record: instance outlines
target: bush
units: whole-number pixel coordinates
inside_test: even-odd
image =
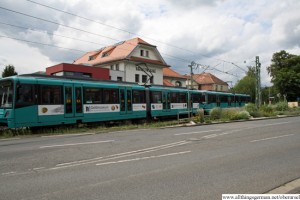
[[[251,113],[248,113],[254,118],[258,118],[263,116],[263,114],[259,111],[255,111]]]
[[[287,102],[279,102],[275,104],[275,110],[278,111],[287,111],[289,108]]]
[[[222,109],[218,107],[217,108],[213,108],[210,112],[210,116],[211,120],[216,120],[221,118]]]
[[[262,105],[260,108],[260,110],[263,116],[266,117],[271,117],[276,115],[272,106],[268,105]]]
[[[237,120],[248,119],[251,117],[248,111],[244,110],[244,111],[237,112],[239,113],[236,115],[236,118]]]
[[[257,109],[256,105],[252,103],[250,103],[245,106],[246,111],[251,115],[249,116],[255,117],[253,118],[261,117],[263,116],[261,112]]]
[[[226,120],[235,120],[238,114],[239,110],[234,108],[228,108],[230,109],[226,109],[222,110],[221,117],[221,119]]]
[[[205,122],[204,121],[204,109],[198,109],[196,115],[197,121],[201,123]]]

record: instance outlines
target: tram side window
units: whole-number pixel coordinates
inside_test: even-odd
[[[145,97],[145,91],[139,90],[133,90],[133,103],[144,103],[146,102]]]
[[[52,105],[59,104],[63,104],[62,97],[62,87],[60,86],[42,85],[41,88],[41,104],[54,104]]]
[[[171,95],[171,102],[174,103],[187,103],[186,94],[187,93],[177,92],[172,92]]]
[[[162,92],[156,91],[152,91],[151,94],[151,103],[162,103]]]
[[[102,102],[102,89],[100,88],[84,88],[84,103],[87,104],[101,104]]]
[[[30,84],[22,84],[17,86],[16,101],[16,105],[17,107],[22,106],[26,106],[33,105],[35,103],[34,98],[34,86]]]
[[[119,99],[118,96],[118,90],[116,89],[103,89],[103,103],[106,104],[115,104],[119,103],[118,100]]]
[[[208,94],[208,103],[215,103],[216,101],[216,95],[212,94]]]
[[[179,102],[180,103],[187,103],[187,94],[185,93],[179,93],[179,100],[178,98]]]
[[[195,103],[200,103],[200,98],[201,98],[200,94],[192,94],[192,102]]]
[[[202,103],[206,103],[206,95],[203,93],[202,92],[200,99],[201,104]]]
[[[11,81],[0,81],[0,108],[7,108],[12,107],[13,95],[13,86]]]
[[[223,103],[227,103],[228,101],[228,96],[222,95],[220,96],[219,97],[221,102]]]

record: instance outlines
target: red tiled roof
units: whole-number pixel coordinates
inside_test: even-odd
[[[173,77],[178,78],[186,79],[186,77],[182,75],[181,75],[173,70],[169,68],[163,68],[163,76],[169,77]]]
[[[209,73],[203,73],[199,74],[195,74],[193,77],[194,81],[198,83],[199,84],[215,84],[224,85],[228,85],[228,84],[215,76]]]
[[[171,82],[166,79],[163,79],[163,85],[166,86],[174,86]]]
[[[119,61],[119,60],[128,59],[128,57],[131,53],[136,47],[137,45],[141,44],[153,47],[156,47],[139,38],[134,38],[129,40],[117,43],[117,44],[105,47],[99,50],[95,51],[88,52],[81,57],[74,61],[74,64],[86,64],[97,65],[110,62]],[[167,66],[166,64],[160,61],[155,60],[145,59],[146,60],[150,62],[151,61],[155,64],[163,65]],[[136,61],[134,57],[132,57],[131,60]],[[143,58],[139,58],[140,60]]]
[[[169,66],[164,64],[162,61],[158,60],[153,60],[137,57],[136,57],[133,56],[128,60],[135,61],[150,63],[160,65],[165,65],[163,66],[169,67]]]

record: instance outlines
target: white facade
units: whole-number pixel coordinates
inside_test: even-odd
[[[128,59],[125,59],[120,61],[112,62],[108,64],[103,65],[101,64],[97,66],[110,69],[110,79],[115,81],[134,82],[141,84],[145,84],[146,80],[148,80],[147,84],[163,85],[163,68],[166,65],[162,58],[155,47],[143,45],[137,45],[137,47],[128,55]],[[137,61],[133,61],[129,58],[138,58],[145,59],[145,62]],[[162,61],[163,65],[153,64],[152,65],[151,61]],[[149,81],[151,73],[153,76],[152,80]]]
[[[170,82],[175,86],[184,87],[186,87],[186,79],[181,79],[177,78],[179,79],[173,78],[169,78]]]
[[[126,69],[125,73],[126,81],[131,82],[136,82],[140,84],[144,84],[145,82],[145,76],[147,81],[150,77],[143,71],[147,71],[149,75],[153,74],[153,81],[152,83],[148,82],[148,84],[163,85],[163,74],[162,67],[153,65],[147,64],[147,67],[144,65],[135,66],[137,65],[133,63],[127,63],[126,65]],[[148,72],[150,71],[151,73]]]

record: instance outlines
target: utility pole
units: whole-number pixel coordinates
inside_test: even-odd
[[[195,63],[193,60],[190,65],[187,66],[190,67],[190,89],[193,89],[193,74],[194,76],[193,71],[193,67],[195,64]]]
[[[256,65],[255,69],[256,79],[256,95],[255,99],[257,101],[255,101],[257,109],[258,108],[260,108],[261,104],[261,84],[260,73],[261,63],[259,61],[259,56],[256,56]]]

